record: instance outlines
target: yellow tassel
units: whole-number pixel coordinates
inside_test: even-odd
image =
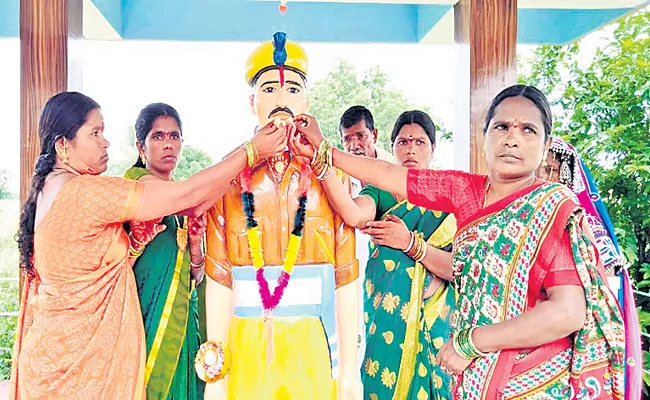
[[[250,251],[253,265],[255,269],[261,269],[264,265],[264,261],[262,253],[260,239],[259,235],[259,231],[257,227],[246,230],[249,242]]]
[[[274,356],[274,334],[272,316],[272,311],[266,309],[264,316],[264,327],[266,339],[267,346],[266,353],[267,364],[270,365],[272,364]]]
[[[285,256],[285,261],[284,270],[289,274],[291,274],[297,259],[302,237],[301,236],[291,235],[290,238],[286,255]]]

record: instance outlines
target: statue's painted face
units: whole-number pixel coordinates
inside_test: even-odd
[[[296,72],[284,69],[284,86],[280,87],[280,73],[278,69],[272,69],[261,74],[255,84],[254,91],[250,98],[250,103],[253,114],[257,116],[259,128],[266,125],[270,120],[277,116],[283,119],[288,119],[299,114],[306,113],[308,108],[305,83],[302,77]]]

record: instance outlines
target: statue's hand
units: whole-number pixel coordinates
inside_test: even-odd
[[[227,384],[225,379],[223,379],[213,383],[209,383],[205,385],[204,398],[206,400],[227,400]]]
[[[361,400],[363,397],[363,392],[361,384],[357,376],[356,371],[348,373],[342,373],[339,377],[337,384],[337,395],[339,400]]]

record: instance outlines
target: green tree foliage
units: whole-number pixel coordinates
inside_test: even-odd
[[[15,195],[9,199],[0,200],[0,380],[9,379],[10,375],[14,338],[17,322],[17,316],[19,296],[18,265],[18,249],[15,237],[18,225],[18,218],[19,202]]]
[[[576,146],[592,172],[610,212],[620,242],[638,289],[648,292],[650,288],[650,151],[650,49],[650,9],[645,9],[624,18],[614,26],[610,37],[597,49],[591,62],[585,65],[580,42],[562,46],[544,46],[537,48],[532,59],[522,64],[520,69],[530,71],[520,77],[520,82],[535,85],[549,95],[554,105],[555,132]],[[646,297],[637,297],[644,332],[650,327],[650,303]]]
[[[310,102],[310,113],[316,117],[326,138],[332,143],[340,147],[339,119],[348,107],[359,105],[367,107],[373,114],[375,125],[379,132],[378,145],[390,152],[390,136],[396,118],[403,112],[408,110],[417,109],[427,112],[434,120],[439,129],[440,125],[427,107],[415,105],[402,91],[389,87],[389,77],[378,67],[368,69],[360,77],[355,67],[345,61],[341,61],[338,66],[328,73],[325,78],[315,83],[309,94]],[[449,138],[450,134],[441,129],[444,137]]]
[[[103,175],[112,176],[123,176],[126,171],[133,166],[137,159],[138,153],[135,144],[136,137],[135,134],[135,127],[130,125],[125,132],[126,138],[120,145],[117,158],[110,157],[107,170]]]
[[[188,178],[193,174],[213,164],[213,161],[209,154],[202,150],[191,146],[185,146],[182,151],[181,156],[175,171],[174,172],[174,180],[184,180]]]
[[[17,196],[9,191],[8,183],[10,176],[10,172],[5,169],[0,170],[0,200],[15,198]]]

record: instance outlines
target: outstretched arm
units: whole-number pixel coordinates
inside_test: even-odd
[[[360,196],[353,198],[348,187],[345,186],[333,168],[328,168],[323,177],[319,177],[329,202],[333,209],[343,220],[348,225],[360,229],[364,227],[367,222],[375,219],[376,209],[376,205],[372,199],[367,196]],[[290,136],[288,143],[290,149],[293,154],[312,160],[314,156],[314,149],[312,145],[301,140],[301,134],[295,130]]]
[[[195,174],[185,181],[179,182],[157,181],[149,181],[144,183],[144,190],[133,220],[145,221],[176,213],[201,205],[203,209],[208,201],[220,197],[228,188],[231,182],[248,163],[249,156],[244,148],[240,147],[220,162]],[[271,124],[258,132],[251,141],[258,153],[258,159],[282,151],[286,146],[287,131],[285,127],[278,128]],[[195,214],[204,210],[195,210]]]
[[[327,198],[335,211],[343,220],[348,225],[361,230],[365,226],[367,222],[374,220],[376,212],[376,207],[375,202],[368,196],[362,195],[353,199],[349,192],[342,183],[336,174],[332,173],[328,178],[323,181],[323,186],[325,190]]]
[[[407,178],[408,168],[397,166],[388,162],[349,154],[335,148],[332,153],[333,159],[333,165],[350,175],[364,182],[402,197],[407,197]],[[297,131],[305,137],[312,144],[314,148],[318,149],[324,139],[317,122],[313,117],[304,114],[296,117],[295,119]]]

